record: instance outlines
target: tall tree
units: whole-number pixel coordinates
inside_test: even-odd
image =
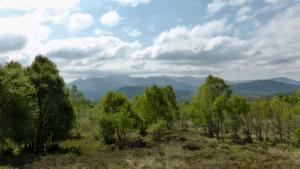
[[[230,88],[225,82],[223,79],[209,75],[204,84],[200,87],[198,91],[193,98],[192,102],[192,106],[194,106],[194,110],[197,110],[198,113],[201,113],[205,129],[205,133],[207,133],[209,137],[214,137],[216,126],[216,122],[214,116],[213,110],[212,110],[214,102],[218,97],[223,95],[226,99],[230,96],[231,92]]]
[[[38,112],[36,125],[37,131],[36,141],[35,146],[35,150],[40,151],[44,151],[46,147],[59,141],[64,139],[68,134],[73,125],[74,119],[74,115],[72,106],[69,100],[69,94],[64,82],[64,81],[60,76],[55,64],[47,58],[43,56],[37,56],[31,66],[27,72],[30,77],[32,83],[36,90],[37,96],[37,100],[39,112]]]
[[[79,135],[79,129],[81,125],[82,121],[82,116],[88,112],[90,108],[90,104],[88,100],[84,97],[84,94],[77,89],[77,86],[73,85],[70,90],[70,96],[69,98],[74,110],[74,112],[76,116],[75,124],[76,134]]]
[[[263,141],[263,135],[262,135],[264,123],[264,105],[265,101],[262,99],[257,99],[251,102],[251,111],[253,115],[254,120],[253,121],[253,127],[256,135],[256,139],[260,141]]]
[[[218,139],[220,138],[219,133],[223,131],[222,128],[224,126],[222,126],[225,119],[226,113],[228,110],[228,105],[227,100],[225,96],[221,95],[222,96],[217,97],[212,106],[213,121],[215,121],[215,126],[214,130],[217,138]],[[223,133],[222,134],[223,136]]]
[[[144,123],[142,125],[143,127],[147,127],[152,124],[156,123],[160,120],[164,120],[168,122],[170,124],[176,119],[179,117],[179,108],[177,104],[175,92],[174,92],[172,87],[171,86],[161,87],[154,85],[152,86],[147,88],[142,96],[141,96],[136,97],[133,103],[135,111],[138,112],[142,119]]]
[[[122,94],[117,93],[109,91],[104,97],[101,101],[100,104],[100,110],[99,123],[101,131],[101,133],[106,143],[112,143],[116,140],[119,145],[124,146],[127,140],[126,134],[131,130],[135,128],[137,123],[139,119],[137,115],[132,111],[131,105],[126,97]]]
[[[24,70],[19,63],[14,62],[10,62],[0,69],[0,136],[2,141],[5,141],[5,139],[10,139],[15,143],[20,145],[25,143],[25,147],[32,142],[32,138],[34,138],[35,133],[34,120],[36,116],[37,106],[35,100],[35,96],[36,92],[34,88],[31,84],[29,78],[25,74]]]
[[[276,96],[271,99],[271,103],[270,104],[272,113],[273,113],[274,118],[272,122],[273,122],[273,134],[275,141],[280,141],[281,143],[284,139],[284,112],[285,104],[280,97],[281,96]],[[279,138],[277,137],[278,135],[279,137]]]
[[[243,118],[247,114],[249,110],[249,106],[245,98],[241,96],[232,96],[229,101],[229,108],[228,115],[230,119],[230,123],[233,131],[233,140],[235,141],[239,141],[240,139],[240,131],[242,127],[242,126],[245,122]]]

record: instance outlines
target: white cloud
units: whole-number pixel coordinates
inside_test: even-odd
[[[4,11],[10,13],[16,13],[16,15],[6,16],[0,16],[0,24],[1,22],[0,31],[1,33],[11,37],[23,37],[26,39],[26,43],[23,47],[15,48],[15,50],[11,50],[9,54],[0,54],[1,59],[10,60],[18,60],[25,64],[29,64],[35,55],[41,53],[41,48],[43,47],[43,43],[48,40],[49,36],[53,31],[50,26],[51,23],[56,24],[65,24],[67,20],[70,13],[78,11],[80,9],[79,6],[80,0],[71,0],[67,1],[55,0],[48,1],[34,0],[28,0],[24,1],[18,0],[0,0],[0,12]],[[16,42],[15,43],[20,45],[20,38],[15,38]]]
[[[300,45],[299,38],[300,40],[300,35],[298,30],[300,29],[300,4],[291,6],[275,15],[271,20],[264,24],[260,25],[257,30],[254,30],[253,37],[247,41],[251,50],[247,51],[249,56],[241,64],[234,66],[232,63],[223,74],[225,76],[231,78],[233,77],[241,79],[258,78],[263,78],[277,76],[281,76],[299,78],[300,50],[299,52]]]
[[[198,65],[209,64],[221,64],[221,63],[237,59],[241,59],[243,51],[247,49],[247,43],[244,41],[234,37],[230,37],[225,35],[231,30],[230,26],[226,25],[225,20],[215,20],[202,25],[198,25],[191,29],[183,26],[179,26],[171,29],[169,31],[163,32],[157,37],[155,39],[153,45],[147,48],[132,55],[133,58],[152,59],[170,61],[174,62],[176,64]]]
[[[276,63],[277,60],[283,64],[288,62],[295,63],[295,59],[300,61],[300,50],[299,52],[300,44],[300,35],[298,30],[300,29],[300,4],[290,7],[283,11],[279,13],[273,18],[265,25],[261,26],[255,33],[255,37],[252,42],[254,45],[259,57],[267,63]]]
[[[107,31],[100,28],[98,28],[94,30],[94,35],[97,36],[102,36],[109,35],[107,36],[113,35],[113,32]]]
[[[252,18],[251,17],[249,14],[251,11],[251,7],[247,6],[243,6],[245,7],[240,8],[236,15],[236,21],[239,23],[243,22]]]
[[[53,58],[64,59],[70,60],[69,59],[77,60],[75,59],[88,59],[96,61],[99,59],[110,59],[123,58],[128,57],[131,53],[136,51],[140,49],[141,45],[137,42],[129,43],[122,41],[116,37],[108,36],[100,36],[98,37],[93,37],[77,38],[69,39],[55,40],[51,41],[45,45],[45,50],[43,53],[49,54],[48,55]],[[94,62],[89,62],[92,63]]]
[[[137,6],[140,4],[147,4],[151,2],[151,0],[112,0],[115,1],[121,4],[121,5],[128,6],[136,7]]]
[[[0,34],[0,54],[12,51],[19,50],[25,47],[27,41],[26,37],[22,36],[23,35],[7,34]]]
[[[71,31],[74,32],[80,31],[88,28],[92,25],[93,21],[93,17],[91,15],[82,13],[75,13],[69,16],[69,21],[68,26]]]
[[[17,10],[30,11],[38,9],[39,10],[50,10],[55,12],[67,10],[66,9],[74,8],[72,9],[78,8],[78,6],[80,2],[80,0],[70,0],[66,1],[56,0],[47,1],[35,0],[1,0],[0,3],[0,9],[4,9],[7,10],[11,9],[12,10],[16,9]]]
[[[243,5],[252,1],[253,0],[213,0],[212,2],[208,4],[207,9],[209,13],[213,14],[218,12],[222,9],[227,6],[239,6]]]
[[[68,79],[84,78],[93,76],[106,75],[110,73],[128,73],[134,75],[205,75],[212,73],[230,79],[262,78],[274,75],[299,77],[300,51],[299,33],[300,27],[300,5],[288,6],[277,8],[279,1],[270,0],[266,7],[277,9],[267,14],[278,13],[269,21],[261,21],[256,14],[251,14],[255,9],[249,9],[251,0],[214,0],[210,6],[211,13],[215,13],[228,6],[241,7],[234,18],[239,23],[253,18],[259,25],[253,32],[248,32],[244,35],[252,35],[248,40],[234,35],[235,27],[224,19],[211,21],[194,26],[177,26],[161,33],[152,39],[154,43],[144,48],[139,42],[127,42],[113,36],[107,27],[95,29],[89,37],[52,40],[50,36],[53,31],[51,28],[53,24],[64,24],[74,31],[78,31],[89,28],[92,20],[88,15],[80,13],[77,1],[69,1],[70,5],[65,2],[56,0],[47,5],[40,3],[40,0],[32,1],[0,0],[0,9],[21,10],[20,14],[9,17],[0,17],[0,61],[17,60],[27,64],[35,55],[40,53],[49,55],[57,64],[64,77]],[[110,26],[116,25],[122,20],[117,11],[111,11],[102,16],[100,20],[103,25]],[[122,30],[129,36],[136,37],[141,36],[141,32],[137,29],[127,27]],[[138,6],[137,1],[127,1],[127,6]],[[286,68],[278,70],[278,65]]]
[[[131,37],[138,37],[142,35],[142,33],[137,29],[125,28],[123,29],[126,34]]]
[[[122,19],[119,15],[117,11],[110,11],[107,13],[103,14],[101,18],[100,19],[101,24],[107,26],[114,26],[118,24],[121,20]]]
[[[281,3],[279,2],[283,0],[265,0],[266,3],[273,4],[273,5],[277,4]]]

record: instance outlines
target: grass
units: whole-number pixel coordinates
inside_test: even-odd
[[[92,136],[86,136],[80,139],[70,139],[60,144],[62,151],[58,151],[38,156],[32,155],[32,160],[25,160],[18,165],[6,164],[12,168],[16,167],[21,168],[61,168],[65,169],[88,168],[95,169],[99,168],[110,169],[129,169],[133,168],[146,169],[161,169],[159,168],[174,169],[196,168],[203,169],[292,169],[296,169],[300,168],[300,150],[288,145],[280,145],[272,146],[266,143],[256,143],[244,145],[238,145],[234,144],[228,139],[220,141],[202,136],[199,131],[193,130],[183,131],[179,130],[168,133],[165,139],[160,143],[151,142],[149,138],[143,138],[147,142],[148,148],[127,148],[120,150],[115,146],[108,146],[103,144]],[[194,146],[198,147],[196,150],[182,147],[193,147]],[[24,155],[25,159],[30,157],[30,155]],[[6,169],[4,166],[0,169]]]

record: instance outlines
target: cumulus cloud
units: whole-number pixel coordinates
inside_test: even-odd
[[[100,28],[98,28],[94,30],[94,35],[97,36],[104,36],[109,35],[107,36],[113,35],[113,32],[108,31]]]
[[[225,20],[215,20],[202,25],[198,25],[191,29],[181,26],[170,29],[169,31],[163,32],[154,40],[153,45],[141,51],[137,52],[132,55],[133,58],[146,59],[144,58],[151,59],[171,61],[178,64],[196,65],[211,64],[218,64],[243,57],[243,51],[247,49],[247,43],[239,38],[227,36],[226,35],[232,28],[226,24]]]
[[[0,61],[17,60],[23,63],[27,60],[31,59],[38,53],[46,54],[55,61],[66,80],[105,75],[120,72],[138,76],[157,75],[185,75],[204,76],[212,73],[228,79],[262,78],[272,75],[284,76],[286,75],[299,77],[300,54],[299,50],[300,8],[300,4],[289,5],[285,2],[292,2],[292,0],[283,1],[265,0],[264,6],[265,10],[275,9],[268,13],[270,19],[260,20],[259,15],[255,12],[250,0],[212,0],[206,9],[211,13],[216,13],[226,7],[241,7],[232,14],[235,20],[240,23],[251,19],[259,21],[260,25],[242,37],[234,33],[239,30],[234,21],[223,19],[210,21],[197,25],[175,26],[154,36],[152,44],[144,47],[138,42],[131,42],[117,38],[110,28],[117,25],[122,19],[116,11],[111,11],[105,14],[100,18],[100,23],[108,27],[98,27],[86,34],[86,37],[70,37],[70,39],[53,39],[51,35],[55,29],[56,24],[64,24],[74,32],[90,28],[93,19],[87,14],[81,13],[78,6],[78,1],[72,0],[67,3],[55,0],[47,5],[41,3],[37,0],[22,1],[12,0],[0,0],[0,9],[22,11],[15,15],[7,17],[0,17]],[[142,33],[137,29],[125,26],[119,29],[128,36],[138,38]],[[123,1],[123,5],[134,7],[147,1]],[[278,66],[287,68],[278,70]],[[31,7],[29,2],[35,2]],[[155,29],[159,31],[159,25]],[[280,5],[284,2],[284,7]]]
[[[124,31],[127,35],[127,36],[134,37],[138,37],[142,35],[142,31],[141,33],[138,29],[125,28],[123,29]]]
[[[1,37],[6,37],[7,41],[0,44],[3,46],[9,45],[10,54],[5,56],[6,60],[20,60],[24,63],[28,63],[38,52],[42,46],[42,42],[48,38],[52,31],[49,27],[42,24],[33,19],[34,20],[30,20],[28,16],[19,16],[15,17],[6,17],[0,18],[1,27],[0,25],[0,31],[3,36]],[[2,53],[0,57],[4,57]],[[15,50],[12,50],[14,47],[15,44]]]
[[[20,50],[20,49],[24,48],[27,42],[27,38],[21,35],[7,34],[0,34],[0,53],[4,53],[12,51]]]
[[[208,4],[207,9],[208,12],[212,14],[219,12],[220,10],[227,6],[239,6],[243,5],[252,1],[253,0],[213,0],[212,2]]]
[[[249,14],[251,11],[251,7],[247,6],[243,6],[245,7],[240,8],[236,15],[236,21],[239,23],[246,21],[250,19],[251,19],[252,16]]]
[[[115,1],[121,4],[121,5],[128,6],[136,7],[137,6],[140,4],[147,4],[151,2],[151,0],[112,0]]]
[[[129,56],[133,52],[140,49],[141,45],[137,42],[129,43],[122,41],[116,37],[108,36],[100,36],[98,37],[77,38],[73,39],[53,40],[46,44],[45,51],[49,56],[53,58],[64,59],[88,59],[92,60],[103,59],[110,59],[123,58]],[[89,62],[92,63],[94,62]]]
[[[279,4],[281,0],[265,0],[265,2],[271,4],[276,5],[274,4]]]
[[[300,45],[299,38],[300,40],[300,35],[298,30],[300,29],[300,4],[290,7],[283,11],[279,13],[269,21],[266,25],[262,26],[256,31],[255,36],[252,40],[252,44],[254,44],[254,49],[260,58],[261,60],[265,60],[265,62],[270,62],[271,64],[273,60],[283,60],[281,59],[289,60],[289,58],[293,58],[297,56],[300,61],[300,50],[299,52]]]
[[[122,19],[119,15],[117,11],[109,11],[109,12],[102,15],[100,19],[101,24],[107,26],[116,26]]]
[[[93,21],[93,17],[91,15],[82,13],[75,13],[69,16],[69,21],[68,26],[71,31],[74,32],[80,31],[88,28],[92,25]]]
[[[78,6],[80,2],[80,0],[70,0],[66,1],[56,0],[47,1],[35,0],[28,0],[24,1],[20,0],[1,0],[0,3],[0,9],[10,10],[10,9],[14,10],[14,9],[18,10],[29,11],[38,9],[41,10],[45,10],[60,11],[72,8],[78,8]]]
[[[5,54],[1,54],[0,58],[7,60],[18,60],[25,64],[30,63],[35,55],[41,53],[41,48],[43,48],[43,44],[48,40],[49,36],[52,32],[51,24],[62,24],[67,22],[67,19],[71,13],[79,10],[79,6],[80,0],[72,0],[66,1],[54,0],[45,2],[38,0],[28,0],[24,1],[16,0],[0,0],[0,12],[4,11],[4,13],[12,13],[13,15],[8,16],[4,15],[0,16],[0,24],[1,22],[0,32],[4,34],[15,35],[18,37],[24,37],[26,40],[26,45],[21,45],[25,42],[21,40],[23,38],[10,38],[10,40],[17,40],[9,44],[19,44],[19,48],[15,50],[10,52],[9,55]]]

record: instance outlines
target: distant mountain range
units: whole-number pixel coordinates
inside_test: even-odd
[[[76,80],[66,85],[70,87],[75,84],[81,92],[82,91],[89,100],[95,101],[99,100],[109,91],[116,91],[125,94],[129,99],[133,99],[136,96],[142,94],[146,87],[153,85],[157,85],[161,86],[172,85],[176,93],[178,101],[190,100],[195,92],[197,91],[200,85],[204,83],[206,77],[199,78],[195,77],[180,77],[162,76],[143,78],[138,77],[138,78],[125,75],[113,75],[109,76],[100,78],[91,78],[83,80],[82,79]],[[234,93],[248,97],[252,97],[267,96],[282,93],[284,94],[293,92],[299,88],[300,88],[300,82],[292,79],[280,77],[262,80],[233,81],[226,81],[230,85]]]

